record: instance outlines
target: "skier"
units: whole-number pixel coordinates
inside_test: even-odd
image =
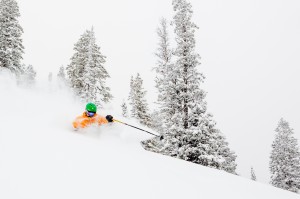
[[[105,118],[97,114],[97,109],[96,105],[92,103],[88,103],[86,106],[86,110],[82,115],[77,117],[73,123],[73,127],[76,129],[83,128],[87,127],[93,124],[97,124],[100,125],[109,123],[114,121],[112,116],[111,115],[107,115]]]

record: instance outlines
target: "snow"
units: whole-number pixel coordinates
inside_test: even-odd
[[[299,198],[299,195],[217,170],[204,167],[177,159],[145,151],[140,145],[140,141],[149,138],[149,135],[118,123],[110,124],[99,127],[92,127],[83,131],[73,131],[71,124],[72,120],[83,111],[83,105],[72,98],[71,94],[66,89],[59,89],[47,82],[41,83],[31,89],[18,87],[6,76],[0,75],[0,107],[1,113],[0,122],[0,199],[60,199],[126,198],[134,199],[163,198],[209,198],[214,199],[227,198],[236,199],[259,198],[286,199]],[[99,111],[101,115],[112,114],[117,119],[124,120],[119,113],[111,109]],[[126,122],[137,125],[135,121],[126,120]]]

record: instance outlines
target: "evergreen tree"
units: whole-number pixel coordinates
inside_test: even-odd
[[[58,79],[62,81],[65,81],[66,79],[65,75],[65,71],[63,70],[65,70],[63,66],[62,65],[59,69],[59,71],[57,75]]]
[[[28,83],[32,84],[33,83],[35,82],[36,75],[36,71],[34,69],[32,65],[30,65],[26,68],[25,73],[26,77],[27,76]]]
[[[253,167],[251,167],[251,179],[255,181],[256,181],[256,177]]]
[[[155,113],[160,116],[160,125],[156,127],[156,131],[157,130],[162,133],[169,129],[172,124],[168,120],[175,114],[173,109],[174,105],[174,101],[172,93],[176,93],[176,78],[172,75],[173,71],[173,64],[171,63],[172,55],[172,51],[170,47],[169,37],[167,23],[166,19],[162,18],[160,22],[160,26],[157,30],[157,34],[159,39],[159,44],[156,55],[157,59],[158,59],[156,68],[154,67],[157,75],[155,80],[156,84],[156,87],[158,91],[158,97],[157,101],[160,109]]]
[[[161,110],[154,110],[151,114],[150,116],[152,121],[152,127],[150,127],[161,135],[163,135],[165,131],[165,120],[166,122],[165,114],[162,113]]]
[[[134,86],[135,88],[134,82],[134,78],[135,77],[131,76],[130,83],[130,90],[128,98],[129,103],[131,106],[131,117],[135,118],[137,117],[137,113],[136,106],[134,106],[135,98],[135,91]]]
[[[293,137],[293,129],[291,129],[288,122],[283,119],[282,118],[279,122],[277,127],[275,131],[277,133],[275,136],[275,140],[273,141],[269,167],[271,172],[271,179],[270,183],[274,186],[280,188],[294,192],[297,192],[300,188],[300,155],[298,146],[297,139]]]
[[[200,87],[205,77],[195,69],[199,66],[200,57],[195,51],[195,38],[194,34],[197,27],[191,20],[192,14],[192,5],[185,0],[173,0],[173,5],[175,13],[173,22],[172,23],[175,27],[175,31],[177,47],[174,52],[175,63],[169,65],[170,72],[166,73],[168,77],[169,87],[167,96],[162,100],[170,99],[167,103],[171,103],[167,106],[168,114],[167,119],[169,124],[167,124],[166,132],[162,138],[156,138],[143,142],[143,146],[149,150],[189,161],[206,166],[224,170],[235,174],[236,165],[235,161],[236,155],[230,150],[223,134],[216,128],[216,124],[212,118],[212,115],[207,113],[206,102],[204,99],[206,94]]]
[[[225,141],[225,137],[216,127],[216,123],[212,118],[212,114],[206,114],[205,117],[202,117],[197,124],[197,125],[186,131],[186,133],[178,134],[166,134],[161,141],[163,146],[159,151],[164,154],[169,155],[195,163],[214,168],[226,171],[230,173],[235,174],[236,166],[235,159],[236,161],[236,155],[230,149],[227,142]]]
[[[140,76],[141,75],[137,74],[136,78],[131,77],[130,87],[130,91],[129,98],[130,104],[132,108],[131,111],[131,115],[132,117],[137,119],[140,123],[149,127],[151,127],[152,121],[151,123],[151,118],[149,113],[148,105],[145,98],[146,92],[143,87],[143,81]]]
[[[18,79],[18,83],[22,83],[21,84],[29,86],[34,84],[35,82],[36,76],[36,72],[33,67],[32,65],[27,66],[27,67],[23,65],[21,68],[21,74]]]
[[[20,16],[19,8],[17,2],[14,0],[0,0],[0,68],[6,68],[13,72],[14,74],[19,75],[22,73],[22,68],[21,61],[23,53],[24,48],[22,42],[21,35],[22,37],[23,30],[19,23],[18,19]]]
[[[122,110],[122,116],[126,118],[128,118],[129,114],[128,116],[128,110],[127,105],[125,101],[124,100],[121,106]]]
[[[58,83],[59,87],[62,87],[67,85],[67,81],[65,73],[65,69],[62,65],[59,69],[59,71],[57,75]]]
[[[105,85],[106,79],[110,77],[108,73],[104,67],[105,59],[106,57],[102,55],[100,51],[100,47],[96,44],[96,40],[93,28],[91,30],[87,30],[80,38],[74,47],[75,52],[71,59],[71,62],[67,68],[67,73],[69,77],[71,85],[75,92],[82,100],[86,102],[91,101],[95,103],[99,106],[102,106],[102,102],[108,102],[112,99],[112,95],[110,93],[110,88]]]
[[[194,35],[195,31],[198,27],[191,21],[192,13],[193,13],[191,4],[184,0],[173,0],[173,6],[175,13],[173,20],[173,23],[175,27],[175,31],[177,47],[176,48],[174,54],[176,58],[175,69],[176,76],[178,77],[177,81],[178,95],[180,105],[177,111],[176,116],[178,119],[180,126],[177,127],[179,131],[183,131],[188,128],[194,125],[192,124],[199,119],[199,114],[206,112],[206,104],[204,101],[205,93],[200,87],[200,83],[203,82],[204,76],[196,70],[197,66],[200,64],[199,61],[200,57],[195,51],[195,37]]]

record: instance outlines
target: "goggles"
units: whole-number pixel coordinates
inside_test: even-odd
[[[92,117],[97,113],[93,112],[86,111],[87,116],[90,117]]]

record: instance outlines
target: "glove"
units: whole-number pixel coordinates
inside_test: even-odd
[[[109,115],[108,116],[107,114],[106,119],[108,122],[113,122],[113,116]]]

